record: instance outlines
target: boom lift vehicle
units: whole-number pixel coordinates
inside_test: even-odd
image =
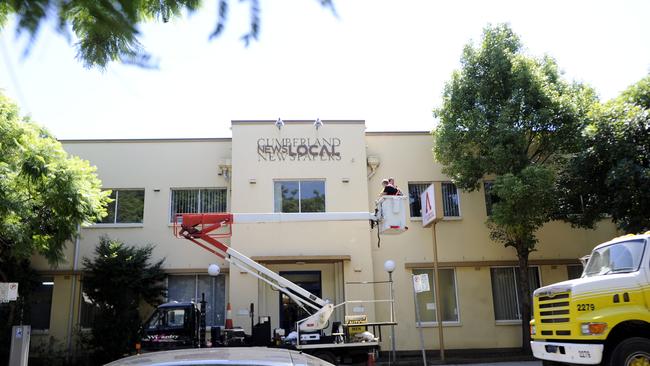
[[[325,213],[294,216],[283,214],[263,214],[259,215],[222,213],[190,214],[178,215],[174,230],[177,237],[186,239],[224,260],[234,267],[253,276],[286,295],[308,314],[306,318],[296,321],[295,331],[285,336],[282,329],[276,329],[271,336],[270,317],[260,317],[260,322],[252,327],[252,335],[246,335],[241,328],[227,329],[211,328],[211,346],[264,346],[281,347],[300,350],[335,364],[345,360],[355,360],[378,354],[382,327],[396,325],[393,308],[394,299],[359,301],[345,301],[339,304],[333,304],[308,291],[229,246],[219,239],[232,237],[232,224],[239,222],[268,222],[350,220],[370,220],[373,225],[377,224],[380,234],[398,234],[406,230],[405,207],[406,196],[385,196],[378,200],[376,213]],[[197,303],[169,303],[159,306],[143,327],[142,349],[149,350],[197,347],[205,347],[208,343],[205,334],[205,301]],[[370,321],[363,315],[345,315],[345,322],[330,322],[333,312],[340,307],[344,308],[359,302],[388,302],[390,306],[390,316],[388,321]],[[218,268],[214,263],[209,270],[212,274],[218,273]],[[253,320],[253,303],[249,314]],[[372,286],[378,282],[363,282]]]

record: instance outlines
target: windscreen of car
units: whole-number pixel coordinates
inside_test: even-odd
[[[168,309],[159,309],[154,315],[147,326],[148,329],[167,328],[180,328],[184,326],[185,322],[185,309],[173,308]]]
[[[588,277],[618,273],[622,273],[638,271],[645,248],[645,240],[641,239],[636,239],[617,243],[600,248],[593,251],[584,272],[584,277]]]

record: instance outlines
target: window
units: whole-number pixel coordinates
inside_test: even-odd
[[[48,330],[50,323],[51,309],[53,289],[54,285],[53,278],[41,278],[39,283],[33,291],[30,297],[30,310],[31,328],[34,330]]]
[[[92,302],[88,294],[89,291],[85,281],[82,280],[82,290],[80,302],[81,302],[80,309],[80,315],[79,324],[81,328],[92,328],[96,317],[100,310],[99,306]]]
[[[113,189],[110,198],[114,200],[107,206],[108,215],[101,220],[101,224],[132,223],[143,223],[144,201],[145,194],[143,189]]]
[[[318,212],[325,212],[325,181],[274,181],[274,212],[289,213]]]
[[[460,217],[460,212],[459,197],[458,193],[457,188],[453,183],[449,182],[443,182],[441,185],[444,217]]]
[[[459,195],[456,186],[450,182],[441,182],[443,211],[445,217],[460,217]],[[411,218],[417,218],[421,217],[421,204],[420,199],[421,195],[432,183],[408,183],[409,197],[409,201]]]
[[[567,271],[568,279],[576,279],[581,277],[582,275],[583,269],[584,269],[582,265],[567,265]]]
[[[519,311],[518,282],[517,275],[515,267],[500,267],[498,268],[491,268],[491,277],[495,317],[497,321],[511,321],[522,320]],[[540,277],[538,267],[529,267],[529,281],[531,292],[540,287]]]
[[[171,194],[171,221],[173,221],[177,214],[190,213],[202,213],[227,212],[227,193],[225,188],[207,188],[205,189],[172,189]]]
[[[173,328],[178,328],[182,329],[185,324],[189,314],[186,314],[185,309],[175,309],[161,309],[155,313],[148,326],[149,330],[157,329],[158,327]]]
[[[493,188],[494,182],[492,181],[487,181],[485,182],[484,183],[484,188],[486,207],[486,212],[488,216],[491,216],[492,214],[493,205],[499,202],[499,197],[495,195],[492,191],[492,186]]]
[[[439,294],[443,305],[441,309],[443,322],[459,322],[459,317],[458,304],[456,291],[455,274],[454,269],[439,269],[440,279],[440,289]],[[434,295],[434,287],[435,283],[434,278],[433,269],[414,269],[412,274],[428,274],[430,291],[418,293],[417,298],[420,314],[420,319],[422,323],[433,323],[437,322],[436,317],[436,307]]]
[[[168,278],[168,301],[177,301],[181,302],[186,301],[201,301],[202,294],[205,294],[206,306],[206,325],[211,326],[222,326],[225,322],[225,276],[221,275],[214,277],[206,275],[170,275]]]

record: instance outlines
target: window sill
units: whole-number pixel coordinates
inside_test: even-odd
[[[520,325],[522,324],[521,320],[498,320],[494,323],[499,326],[500,325]]]
[[[457,221],[462,220],[462,216],[455,216],[451,217],[443,217],[442,221]],[[416,221],[421,222],[423,218],[419,217],[411,217],[410,220],[412,221]]]
[[[437,328],[438,326],[438,322],[422,322],[418,324],[416,322],[416,327],[427,328]],[[458,321],[459,322],[453,322],[443,321],[443,327],[461,327],[462,323]]]
[[[48,335],[49,333],[49,329],[32,329],[31,332],[32,335]]]
[[[113,228],[140,228],[144,227],[144,223],[125,223],[105,224],[101,223],[99,224],[93,224],[83,228],[86,229],[94,229]]]

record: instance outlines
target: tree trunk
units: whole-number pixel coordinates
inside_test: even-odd
[[[518,258],[518,267],[517,271],[518,285],[519,311],[521,316],[522,326],[522,351],[528,354],[531,354],[530,339],[530,325],[529,325],[531,318],[531,295],[529,279],[528,258],[530,252],[526,249],[521,250],[517,250]]]

